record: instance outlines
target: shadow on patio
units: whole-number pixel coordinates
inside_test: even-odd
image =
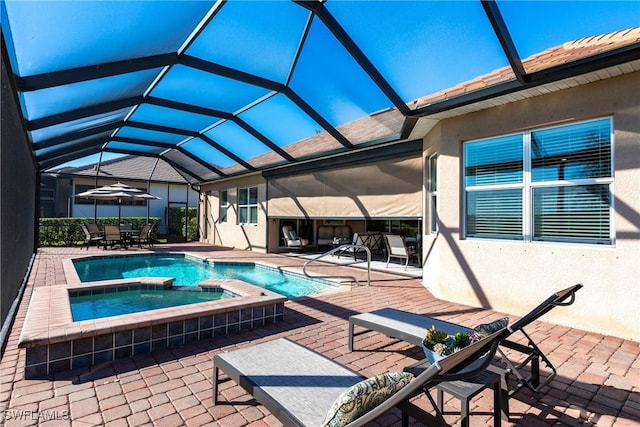
[[[185,425],[254,426],[279,425],[276,419],[231,380],[221,385],[222,400],[235,403],[214,406],[212,402],[212,359],[215,354],[284,336],[321,353],[367,376],[387,371],[398,371],[423,357],[421,348],[373,332],[358,336],[357,351],[349,352],[347,346],[348,317],[354,314],[389,307],[430,315],[460,324],[472,325],[506,314],[461,305],[435,299],[421,284],[419,280],[376,272],[372,273],[372,284],[324,294],[322,298],[306,297],[286,302],[284,321],[260,328],[107,363],[88,370],[78,370],[56,376],[54,380],[24,380],[25,351],[16,346],[33,287],[65,283],[61,266],[62,258],[88,252],[69,248],[42,248],[38,255],[0,366],[1,379],[0,408],[6,426],[43,424],[44,419],[19,416],[20,411],[59,416],[54,425]],[[630,426],[640,423],[639,362],[640,345],[634,342],[542,322],[534,322],[528,331],[558,369],[558,375],[539,397],[525,389],[510,399],[511,426],[565,425]],[[228,250],[200,245],[159,246],[153,250],[193,252],[210,258],[264,260],[284,266],[299,267],[303,261],[297,258]],[[472,399],[471,425],[492,425],[492,396],[486,391]],[[453,424],[459,423],[458,402],[453,399],[445,402],[446,420]],[[399,425],[399,410],[377,420],[383,426]],[[427,408],[428,402],[422,396],[416,403]],[[104,250],[88,250],[91,255],[101,255]]]

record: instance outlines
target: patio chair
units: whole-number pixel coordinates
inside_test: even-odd
[[[152,224],[144,224],[139,232],[135,232],[130,236],[130,240],[132,244],[136,242],[138,243],[138,247],[141,248],[143,243],[145,243],[152,247],[151,236]]]
[[[104,228],[105,232],[104,233],[104,238],[103,240],[104,244],[103,248],[106,250],[107,246],[111,246],[113,249],[115,245],[124,245],[124,241],[123,241],[119,226],[113,225],[105,225]]]
[[[352,253],[355,261],[357,261],[357,252],[366,252],[365,246],[366,246],[363,236],[358,234],[359,233],[354,233],[352,241],[352,245],[357,245],[357,247],[347,247],[337,253],[338,258],[340,258],[340,255],[347,253]]]
[[[88,230],[92,237],[100,236],[101,238],[104,237],[104,233],[100,230],[97,224],[93,223],[89,223],[87,224],[86,225]]]
[[[345,226],[337,226],[335,227],[334,236],[336,238],[340,241],[347,241],[351,240],[352,236],[351,229],[348,225],[343,225]]]
[[[317,246],[330,246],[332,243],[335,236],[335,230],[333,226],[321,226],[318,228],[317,241]]]
[[[282,338],[214,356],[213,401],[217,405],[221,370],[263,405],[285,426],[307,426],[344,425],[352,427],[365,425],[397,406],[403,411],[402,424],[407,426],[409,415],[429,426],[441,426],[443,419],[438,409],[434,407],[435,415],[422,410],[409,401],[412,397],[425,393],[439,382],[465,378],[485,369],[495,354],[503,329],[449,356],[430,366],[417,376],[405,373],[386,373],[368,379],[319,353],[287,339]],[[328,420],[344,422],[327,424]]]
[[[103,234],[95,234],[97,235],[92,234],[87,225],[83,224],[81,224],[81,228],[85,237],[84,241],[83,246],[86,246],[88,251],[90,245],[94,242],[95,242],[97,247],[100,243],[103,239]]]
[[[401,236],[390,234],[384,234],[387,251],[387,260],[386,267],[388,268],[391,258],[397,258],[404,261],[405,271],[408,267],[410,258],[414,258],[418,260],[418,264],[420,265],[420,258],[415,247],[408,247]]]
[[[298,237],[296,233],[291,226],[283,226],[282,229],[284,239],[287,247],[292,247],[296,248],[301,249],[305,246],[309,245],[308,239]]]
[[[575,300],[575,293],[582,288],[583,284],[576,284],[553,294],[520,319],[507,328],[508,333],[501,339],[500,346],[508,348],[524,355],[524,359],[517,363],[512,362],[499,347],[498,352],[502,358],[501,366],[496,364],[490,365],[488,369],[501,375],[503,394],[502,409],[508,416],[508,399],[525,386],[536,394],[555,377],[557,373],[556,369],[551,362],[524,329],[528,325],[556,307],[572,305]],[[375,331],[383,333],[387,336],[421,346],[427,330],[434,322],[449,323],[425,316],[395,309],[387,308],[352,316],[349,319],[349,332],[348,345],[350,350],[354,350],[354,336],[370,331]],[[506,338],[518,332],[522,333],[527,340],[527,344],[521,344]],[[540,380],[540,364],[541,360],[551,371],[544,381]],[[512,374],[518,379],[516,385],[511,388],[509,379]],[[356,325],[367,329],[354,335],[354,329]],[[530,363],[530,374],[526,374],[525,369]]]

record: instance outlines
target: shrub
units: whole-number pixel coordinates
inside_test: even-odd
[[[198,208],[188,208],[187,213],[188,217],[186,233],[184,229],[185,211],[187,208],[181,207],[176,207],[172,208],[168,208],[167,218],[168,226],[168,236],[182,236],[189,240],[199,240],[198,227]]]
[[[81,228],[81,224],[97,222],[99,228],[101,228],[106,224],[118,225],[118,217],[112,217],[98,218],[97,221],[92,217],[77,217],[75,218],[40,218],[39,223],[39,246],[64,246],[83,245],[85,237]],[[141,229],[146,222],[146,218],[136,217],[123,217],[120,222],[127,223],[131,223],[134,229]],[[151,238],[155,238],[160,220],[159,218],[151,217],[148,222],[155,225],[154,226]]]

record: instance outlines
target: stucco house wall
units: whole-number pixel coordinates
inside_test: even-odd
[[[438,297],[479,307],[490,308],[517,316],[524,314],[554,292],[576,283],[583,283],[574,305],[550,311],[543,319],[554,323],[639,341],[640,335],[640,200],[640,73],[633,73],[551,93],[442,121],[427,134],[423,143],[425,167],[430,154],[439,153],[438,208],[439,234],[424,234],[424,285]],[[615,244],[611,246],[547,243],[465,238],[462,234],[463,216],[463,187],[462,152],[463,142],[517,131],[601,117],[612,117],[614,130],[613,148],[614,162],[614,213]]]
[[[201,212],[200,221],[202,232],[201,240],[211,244],[245,250],[251,250],[264,253],[267,249],[267,239],[266,182],[260,174],[256,174],[203,185],[201,189]],[[258,224],[238,224],[238,189],[256,186],[258,190]],[[226,190],[228,195],[227,222],[220,222],[220,192]]]
[[[187,184],[165,183],[153,182],[149,185],[145,182],[125,180],[126,184],[133,186],[137,188],[146,189],[148,193],[160,198],[159,200],[152,200],[148,202],[148,209],[149,217],[157,217],[161,219],[161,223],[166,224],[165,210],[168,206],[175,207],[184,207],[187,203],[190,208],[198,207],[199,198],[198,192],[192,189]],[[77,204],[74,196],[70,200],[73,204],[71,211],[71,217],[94,217],[95,212],[95,208],[93,204]],[[147,217],[147,206],[143,206],[123,205],[121,212],[122,217]],[[118,217],[118,205],[105,205],[97,204],[97,217]],[[80,178],[73,179],[72,191],[77,192],[74,185],[87,185],[93,188],[96,180]],[[114,184],[114,181],[99,181],[98,186]]]

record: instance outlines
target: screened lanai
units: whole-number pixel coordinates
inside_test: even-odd
[[[640,58],[640,43],[603,45],[541,63],[531,59],[536,54],[567,42],[640,26],[640,7],[637,2],[399,1],[76,1],[2,1],[2,45],[9,73],[9,89],[18,100],[21,124],[38,170],[89,163],[123,155],[161,157],[195,184],[300,163],[311,159],[421,138],[432,123],[428,119],[475,108],[483,103],[532,90],[539,86]],[[473,85],[460,84],[497,70],[503,71]]]
[[[471,326],[508,315],[511,324],[552,293],[578,283],[585,285],[573,305],[546,314],[532,331],[560,373],[540,400],[529,394],[512,402],[515,425],[597,424],[610,425],[638,423],[637,374],[640,229],[640,145],[640,1],[392,0],[312,0],[308,1],[186,0],[0,0],[1,39],[0,176],[0,370],[4,375],[0,409],[9,426],[17,413],[41,416],[67,416],[72,423],[145,425],[150,423],[244,425],[275,422],[271,413],[240,394],[230,380],[225,387],[233,405],[212,406],[212,357],[283,335],[367,375],[390,369],[399,371],[424,355],[421,348],[376,334],[358,353],[347,351],[348,316],[390,307]],[[315,253],[274,253],[286,222],[309,224],[311,238],[321,227],[351,225],[351,231],[397,232],[371,228],[368,222],[406,220],[409,212],[416,224],[422,257],[413,266],[421,277],[387,271],[372,271],[375,283],[328,295],[286,302],[286,321],[253,331],[140,355],[45,381],[26,380],[27,350],[18,346],[29,312],[51,331],[59,320],[30,305],[34,294],[70,284],[64,273],[69,258],[178,252],[226,262],[265,260],[271,265],[298,271]],[[114,166],[129,159],[131,164],[169,165],[198,197],[199,242],[113,251],[95,247],[39,247],[42,174],[62,170],[86,170],[85,185],[102,180],[151,182],[156,176],[139,166],[134,175]],[[523,205],[509,199],[521,227],[514,239],[480,233],[467,197],[489,194],[495,187],[507,191],[522,187]],[[532,232],[538,224],[531,196],[540,188],[554,194],[539,201],[571,207],[562,225],[572,236],[537,242]],[[577,242],[569,226],[597,216],[590,206],[603,206],[603,215],[587,227],[603,225],[605,241]],[[592,174],[569,174],[531,183],[531,166],[543,161],[549,169],[580,171],[593,164]],[[366,277],[351,257],[342,257],[346,265],[324,260],[311,270]],[[571,130],[590,131],[593,124],[604,137],[601,152],[573,142]],[[569,147],[536,159],[536,145],[530,142],[544,131]],[[484,395],[474,400],[472,423],[492,424],[493,400]],[[573,187],[602,188],[596,203],[571,197]],[[467,185],[469,173],[486,178],[486,189]],[[523,150],[496,144],[517,134]],[[64,357],[57,346],[43,356],[57,364]],[[518,185],[499,179],[518,173]],[[467,148],[492,140],[485,150]],[[504,197],[485,198],[505,207]],[[338,212],[330,217],[323,203]],[[61,300],[44,300],[49,307]]]
[[[340,166],[360,165],[407,152],[419,158],[424,136],[441,120],[637,71],[640,54],[640,3],[628,1],[341,1],[42,1],[2,0],[1,5],[2,66],[1,245],[2,320],[6,318],[37,252],[41,173],[65,167],[81,167],[127,156],[158,158],[175,168],[194,188],[224,180],[260,175],[274,184],[292,175]]]

